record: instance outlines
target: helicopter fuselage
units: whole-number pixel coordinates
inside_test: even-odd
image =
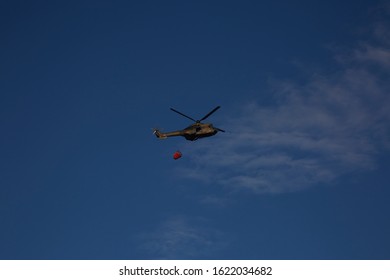
[[[199,138],[207,137],[215,135],[218,131],[211,124],[195,123],[185,128],[183,131],[186,134],[182,135],[188,140],[193,141]]]
[[[198,139],[215,135],[218,131],[218,130],[214,128],[212,124],[208,123],[209,124],[201,123],[196,123],[187,127],[182,130],[173,131],[164,133],[165,132],[160,132],[159,130],[155,130],[154,132],[157,137],[161,139],[164,139],[168,137],[178,136],[182,136],[188,140],[190,141],[194,141]]]

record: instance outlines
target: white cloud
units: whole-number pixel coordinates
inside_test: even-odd
[[[282,81],[269,90],[280,92],[280,102],[274,107],[265,107],[255,102],[250,102],[241,108],[241,114],[234,119],[226,120],[223,127],[230,132],[223,135],[218,135],[218,141],[203,140],[192,146],[187,155],[191,157],[191,165],[183,171],[189,178],[200,178],[208,182],[239,189],[249,189],[258,193],[276,193],[293,191],[329,182],[349,172],[374,169],[377,156],[384,149],[389,148],[390,126],[390,78],[388,73],[378,70],[390,67],[390,47],[385,42],[379,47],[367,43],[357,50],[352,51],[347,63],[342,65],[343,69],[335,73],[312,76],[305,84]],[[382,25],[380,34],[385,34]]]
[[[388,68],[390,67],[390,52],[388,49],[380,47],[376,47],[369,45],[364,45],[362,49],[356,51],[355,54],[356,58],[363,61],[364,62],[369,62],[374,63],[377,65],[382,66]]]
[[[149,254],[154,259],[194,259],[204,257],[210,257],[214,253],[224,247],[224,240],[226,240],[226,236],[220,232],[211,228],[206,219],[196,218],[191,218],[180,216],[175,216],[165,220],[154,228],[149,232],[144,232],[140,238],[142,248],[139,248]]]

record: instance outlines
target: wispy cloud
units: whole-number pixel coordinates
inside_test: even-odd
[[[248,189],[258,193],[276,193],[293,191],[329,182],[349,172],[375,168],[377,156],[384,149],[389,148],[390,138],[390,76],[387,70],[390,65],[390,43],[387,29],[381,24],[376,29],[377,43],[364,43],[358,48],[349,52],[348,59],[344,59],[337,73],[328,73],[309,77],[305,83],[299,83],[288,81],[278,81],[268,89],[278,93],[277,106],[265,107],[255,101],[249,102],[241,108],[241,113],[236,118],[225,121],[224,127],[231,132],[220,136],[219,141],[205,141],[192,146],[190,167],[184,171],[186,176],[233,188]]]
[[[375,65],[383,66],[387,68],[390,67],[390,52],[385,48],[372,46],[370,45],[364,45],[363,44],[362,49],[356,51],[355,54],[356,58],[364,62],[371,62],[377,64]]]
[[[205,257],[209,258],[225,246],[224,240],[226,240],[226,236],[224,234],[210,226],[207,220],[202,218],[190,218],[183,216],[175,216],[165,220],[154,228],[149,232],[144,232],[139,239],[142,247],[140,249],[148,254],[154,259],[195,259]]]

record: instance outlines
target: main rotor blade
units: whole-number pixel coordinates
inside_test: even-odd
[[[218,106],[215,108],[201,119],[199,120],[201,121],[206,119],[207,118],[217,110],[221,107],[219,106]]]
[[[189,119],[195,122],[198,122],[196,120],[178,111],[172,108],[169,109]]]

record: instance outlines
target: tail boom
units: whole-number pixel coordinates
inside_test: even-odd
[[[161,139],[165,139],[168,137],[163,133],[161,133],[158,129],[154,129],[153,134],[156,135],[157,138]]]
[[[153,134],[155,134],[157,138],[161,139],[165,139],[169,137],[178,136],[183,136],[183,133],[180,131],[176,131],[164,133],[159,131],[160,130],[156,129],[153,132]]]

